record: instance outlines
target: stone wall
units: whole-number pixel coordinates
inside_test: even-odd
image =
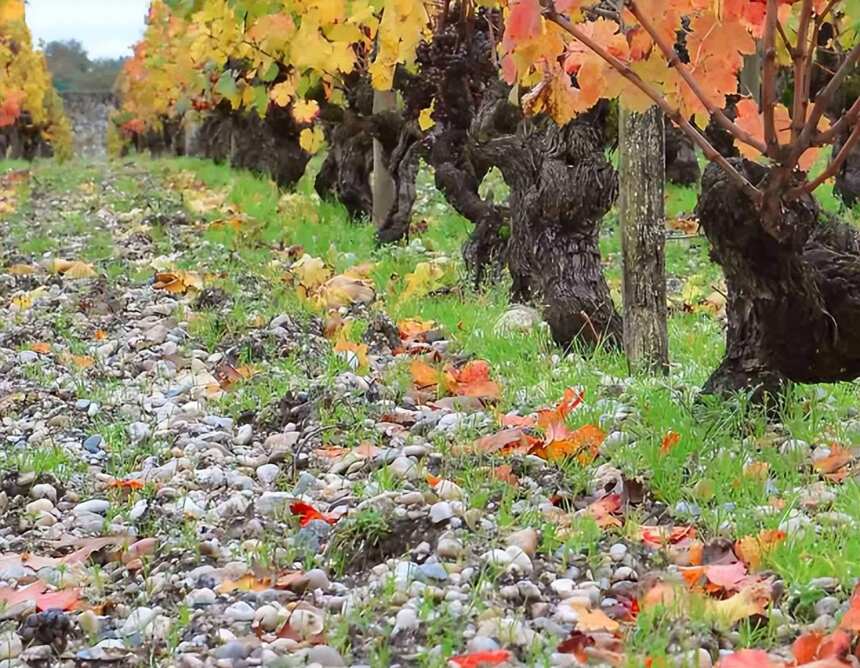
[[[75,141],[75,155],[82,158],[90,158],[103,159],[107,157],[106,140],[110,114],[114,108],[115,100],[113,95],[104,93],[85,93],[67,92],[62,94],[66,113],[72,124]]]

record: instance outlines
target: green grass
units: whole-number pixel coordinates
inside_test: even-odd
[[[740,537],[783,526],[820,478],[808,460],[782,455],[775,443],[787,435],[819,445],[860,439],[860,422],[856,422],[857,383],[793,387],[779,413],[779,428],[744,398],[699,401],[695,392],[719,362],[723,351],[722,325],[714,316],[673,307],[669,323],[672,368],[668,377],[628,379],[626,359],[618,352],[559,351],[543,329],[524,334],[499,334],[493,325],[509,306],[506,283],[479,292],[466,287],[459,253],[471,227],[444,203],[425,171],[421,176],[416,216],[428,226],[411,244],[376,248],[370,225],[348,221],[344,207],[319,200],[312,189],[313,168],[291,194],[283,195],[271,181],[197,159],[137,160],[112,166],[117,176],[110,180],[91,165],[36,163],[34,184],[62,195],[85,192],[90,204],[126,213],[128,226],[140,225],[153,256],[179,253],[174,266],[206,274],[207,287],[218,291],[220,302],[215,307],[182,306],[175,315],[188,323],[182,354],[196,348],[210,353],[236,347],[238,364],[252,365],[256,374],[236,386],[210,409],[234,417],[272,411],[286,393],[330,386],[348,367],[341,357],[329,351],[319,360],[280,349],[277,340],[254,339],[273,317],[286,312],[305,326],[322,315],[298,296],[287,272],[290,246],[324,260],[336,273],[370,261],[378,302],[357,319],[350,339],[357,340],[377,309],[396,320],[413,316],[437,321],[451,340],[452,352],[487,360],[503,389],[498,411],[525,411],[556,402],[569,385],[585,389],[587,404],[569,418],[571,428],[597,421],[620,406],[629,414],[623,421],[603,421],[606,431],[622,430],[634,444],[617,445],[589,467],[570,460],[558,466],[558,489],[576,498],[585,493],[598,465],[608,461],[630,479],[641,480],[654,499],[666,505],[678,523],[694,523],[703,539]],[[632,512],[620,533],[603,532],[589,519],[579,519],[564,533],[541,517],[529,490],[487,479],[487,468],[511,461],[491,456],[453,456],[454,447],[487,432],[466,426],[451,438],[438,438],[440,458],[421,469],[462,486],[466,508],[496,514],[499,531],[485,536],[479,524],[472,530],[489,544],[501,545],[508,532],[530,525],[541,530],[540,553],[597,570],[604,564],[606,543],[633,531],[643,518]],[[44,235],[30,234],[31,205],[24,192],[18,211],[3,222],[8,235],[3,244],[31,261],[72,248],[119,287],[139,286],[153,274],[150,266],[133,263],[120,255],[121,243],[78,209],[44,220]],[[839,579],[844,593],[860,573],[860,540],[852,526],[836,524],[817,531],[800,528],[766,558],[766,563],[806,605],[810,580],[823,575]],[[674,299],[703,298],[720,285],[721,271],[709,259],[704,237],[676,238],[667,242],[667,273],[681,285]],[[380,633],[370,622],[392,614],[394,592],[386,590],[333,625],[331,643],[381,666],[391,659],[386,646],[354,647],[355,631]],[[326,445],[349,447],[382,439],[367,420],[379,419],[362,399],[325,406],[319,415]],[[190,172],[208,188],[227,192],[226,201],[247,217],[241,232],[207,224],[234,215],[218,209],[178,222],[182,196],[167,185],[181,172]],[[125,432],[127,421],[108,414],[97,417],[88,428],[106,439],[107,472],[120,478],[137,469],[145,458],[160,454],[154,438],[132,447]],[[641,614],[628,638],[630,656],[663,657],[677,640],[672,632],[676,620],[662,610]],[[0,465],[70,476],[82,466],[56,447],[0,454]],[[437,666],[464,644],[458,626],[437,602],[425,602],[421,611],[429,636],[444,650],[421,665]],[[404,300],[405,277],[421,262],[450,259],[450,291]],[[71,309],[57,311],[52,320],[52,341],[77,354],[91,353],[90,335]],[[612,212],[604,223],[600,241],[608,279],[617,299],[621,272],[617,216]],[[836,497],[807,514],[834,511],[860,522],[860,484],[827,485]],[[355,514],[338,538],[348,544],[385,531],[387,518],[371,511]],[[104,401],[122,394],[121,383],[92,373],[76,377],[78,395]],[[389,468],[383,466],[352,490],[359,500],[401,486]],[[411,386],[406,360],[384,370],[384,396],[400,400]],[[695,209],[696,189],[668,186],[667,217],[686,217]],[[736,632],[742,645],[774,646],[774,629],[741,626]],[[20,371],[30,382],[46,386],[56,372],[40,360]],[[529,665],[543,665],[553,647],[540,645],[528,650]],[[819,193],[824,208],[853,219],[824,187]],[[680,434],[680,442],[666,454],[660,445],[669,431]],[[176,529],[190,544],[194,541],[193,525]],[[495,175],[485,187],[504,194],[504,186]],[[709,626],[706,619],[693,618],[688,630]],[[278,484],[289,490],[295,481],[285,475]],[[475,610],[484,605],[475,586]],[[421,478],[415,488],[431,493]],[[489,568],[480,578],[496,578]],[[265,539],[275,545],[282,535]]]

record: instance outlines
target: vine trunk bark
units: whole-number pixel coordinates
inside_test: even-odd
[[[663,113],[655,107],[643,114],[621,110],[619,136],[620,149],[619,172],[620,189],[619,206],[623,259],[624,344],[631,372],[667,373],[669,364],[665,264],[664,180],[665,166],[665,121]]]
[[[860,234],[853,228],[822,216],[813,197],[781,200],[779,225],[764,224],[762,210],[718,167],[711,165],[706,169],[698,209],[701,224],[712,245],[712,256],[724,269],[728,290],[728,319],[726,357],[705,386],[706,391],[717,393],[752,389],[757,396],[779,393],[785,380],[813,383],[852,380],[860,375],[860,301]],[[734,158],[733,164],[766,191],[771,174],[764,166]],[[778,238],[767,231],[779,229]]]
[[[386,154],[382,142],[378,139],[373,139],[373,178],[372,191],[373,195],[372,218],[377,229],[384,225],[386,218],[394,203],[396,191],[395,183],[390,171]],[[395,111],[397,102],[396,93],[392,91],[374,91],[373,114]]]

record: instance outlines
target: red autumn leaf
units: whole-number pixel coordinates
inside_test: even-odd
[[[500,392],[499,385],[490,379],[490,368],[488,362],[481,360],[468,362],[460,371],[454,372],[456,384],[453,390],[456,395],[487,399],[498,399]]]
[[[676,544],[687,538],[693,538],[697,535],[695,528],[691,526],[679,526],[671,527],[642,525],[640,529],[641,540],[646,543],[654,547],[662,547],[668,544]]]
[[[673,431],[668,431],[663,437],[661,441],[660,452],[664,455],[668,454],[680,441],[681,435]]]
[[[536,426],[537,418],[534,416],[525,416],[506,414],[501,417],[499,421],[501,426],[506,427],[519,427],[526,428]]]
[[[549,428],[553,425],[558,425],[563,423],[568,415],[580,405],[584,399],[584,392],[568,387],[565,391],[562,399],[554,409],[546,409],[538,412],[537,425],[545,430]]]
[[[496,650],[471,653],[466,655],[453,656],[449,661],[455,664],[460,668],[488,668],[492,666],[497,666],[506,662],[512,657],[511,652],[507,650]]]
[[[766,651],[746,649],[734,653],[725,657],[718,663],[717,668],[784,668],[785,664],[772,660]]]
[[[498,481],[506,483],[515,487],[519,482],[518,477],[514,474],[510,465],[502,465],[491,468],[490,474],[491,478]]]
[[[860,633],[860,584],[855,589],[850,600],[848,609],[840,622],[839,627],[841,630],[850,631],[854,633]]]
[[[309,504],[302,502],[296,502],[290,505],[290,509],[293,514],[298,516],[301,528],[305,526],[314,520],[320,520],[331,524],[335,524],[337,520],[329,516],[323,514]]]
[[[588,662],[588,655],[585,649],[592,646],[596,643],[593,637],[579,631],[573,631],[569,637],[561,642],[557,648],[557,652],[571,654],[575,656],[578,661],[584,664]]]
[[[622,523],[619,519],[613,516],[613,513],[617,513],[622,507],[622,499],[620,494],[610,494],[591,504],[586,508],[583,514],[592,517],[601,528],[606,528],[612,526],[620,527]]]
[[[704,567],[704,573],[709,582],[728,591],[739,590],[739,586],[748,575],[746,567],[743,562],[737,562],[733,564],[723,565],[712,565]]]
[[[57,609],[66,611],[75,609],[80,598],[80,589],[75,588],[53,592],[45,593],[39,596],[36,600],[37,609],[41,611],[52,609]]]
[[[837,631],[826,636],[820,633],[812,632],[802,635],[795,640],[792,647],[793,654],[798,667],[823,660],[833,660],[844,659],[850,650],[852,641],[850,636],[843,631]],[[839,661],[832,665],[845,666],[849,665]]]
[[[134,479],[114,479],[108,483],[108,487],[112,488],[132,490],[141,490],[146,486],[142,480]]]
[[[841,470],[853,461],[854,457],[851,451],[838,444],[833,444],[830,449],[830,454],[823,458],[814,461],[814,467],[826,477],[839,479],[845,476],[840,476]]]

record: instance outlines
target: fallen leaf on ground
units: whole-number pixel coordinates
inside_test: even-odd
[[[331,524],[335,524],[337,520],[320,512],[309,504],[302,502],[296,502],[290,505],[290,511],[295,515],[299,517],[300,526],[304,527],[313,520],[320,520]]]
[[[157,272],[155,275],[154,289],[163,290],[174,295],[187,293],[202,290],[204,285],[202,276],[196,272],[176,270],[168,272]]]
[[[401,302],[416,298],[422,297],[444,286],[448,275],[443,264],[438,261],[418,263],[413,272],[406,275],[405,280],[405,287],[399,298]]]
[[[355,365],[355,370],[363,373],[369,370],[368,345],[356,343],[345,340],[339,340],[334,347],[335,352],[343,353],[346,358],[347,362],[351,367]],[[357,364],[352,364],[353,358]]]
[[[509,661],[512,657],[511,651],[506,650],[476,652],[468,654],[451,657],[449,662],[458,668],[487,668],[500,665]]]
[[[680,442],[681,436],[678,432],[670,431],[665,434],[661,440],[660,450],[661,454],[666,455]]]
[[[435,322],[431,320],[424,320],[415,318],[401,320],[397,322],[398,331],[401,339],[404,340],[416,339],[422,337],[429,332],[434,330],[436,326]]]
[[[849,465],[853,462],[854,456],[852,452],[846,448],[837,444],[833,444],[830,448],[830,453],[828,456],[814,460],[813,465],[824,477],[834,482],[841,482],[849,475],[850,471]]]
[[[848,609],[840,621],[839,628],[843,630],[850,631],[856,634],[860,634],[860,584],[855,589],[850,600]]]
[[[591,504],[587,508],[582,511],[582,515],[592,517],[601,528],[616,527],[622,526],[622,522],[612,514],[619,512],[622,506],[621,494],[610,494]]]
[[[590,610],[584,605],[571,605],[570,608],[576,612],[578,617],[576,625],[577,630],[584,632],[593,631],[605,631],[612,632],[616,631],[620,628],[620,624],[616,621],[610,618],[601,610]]]
[[[76,279],[89,278],[98,275],[92,264],[87,263],[80,261],[74,260],[54,259],[49,266],[51,272],[62,275],[65,278]]]
[[[786,537],[785,532],[778,530],[766,530],[755,536],[747,536],[740,539],[735,543],[735,552],[740,559],[752,570],[758,569],[761,565],[763,560],[767,555],[771,551],[783,541]]]
[[[50,343],[43,342],[38,342],[31,344],[30,349],[34,352],[41,354],[46,354],[50,353],[52,348]]]

